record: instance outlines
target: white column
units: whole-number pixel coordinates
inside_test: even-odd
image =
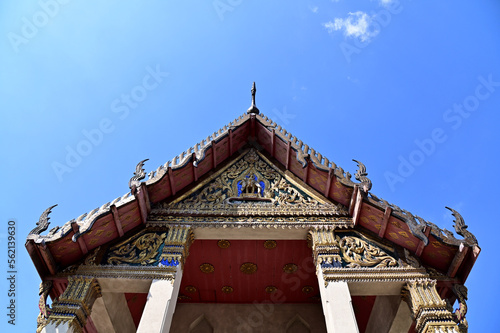
[[[393,323],[397,313],[399,306],[401,302],[401,296],[397,295],[378,295],[375,301],[368,321],[367,326],[365,333],[388,333]],[[407,332],[409,328],[405,331]]]
[[[352,306],[351,298],[347,282],[330,281],[326,287],[321,267],[318,267],[317,272],[322,304],[327,330],[328,333],[359,333],[356,320]]]
[[[147,300],[137,331],[137,333],[168,333],[170,329],[182,278],[182,270],[179,264],[177,268],[176,276],[174,281],[166,280],[153,280],[150,287]]]
[[[408,305],[405,301],[400,301],[400,303],[396,315],[389,331],[389,333],[408,332],[413,322],[410,309]]]
[[[42,330],[41,333],[74,333],[74,329],[72,327],[71,328],[67,322],[59,324],[56,328],[56,323],[50,323],[45,326]]]
[[[91,315],[92,320],[98,332],[121,333],[134,333],[137,331],[124,294],[120,293],[102,292],[102,297],[97,299],[94,303]]]

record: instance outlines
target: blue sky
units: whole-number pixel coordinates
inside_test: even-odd
[[[51,215],[52,226],[60,225],[128,192],[128,182],[138,162],[149,157],[145,170],[151,171],[244,113],[250,105],[251,82],[257,81],[257,105],[261,111],[348,172],[357,171],[353,158],[364,162],[373,183],[373,193],[450,231],[453,219],[445,205],[459,210],[483,250],[466,284],[469,288],[468,317],[472,332],[498,332],[494,311],[499,290],[496,260],[497,210],[495,169],[498,164],[500,87],[500,4],[496,1],[379,1],[375,0],[303,1],[251,1],[239,0],[118,2],[45,0],[16,2],[12,1],[0,3],[0,65],[1,139],[3,186],[0,238],[2,251],[1,272],[6,272],[7,220],[17,220],[18,315],[15,328],[7,325],[4,313],[0,325],[12,332],[32,332],[36,324],[39,278],[24,247],[24,239],[46,207],[58,204]],[[5,309],[8,301],[6,279],[0,281],[0,307]]]

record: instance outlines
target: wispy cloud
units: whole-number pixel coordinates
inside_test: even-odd
[[[316,14],[317,12],[318,14],[319,7],[317,6],[310,6],[309,8],[311,12]]]
[[[373,21],[374,17],[369,15],[366,12],[358,11],[354,13],[349,13],[348,17],[344,18],[335,18],[333,22],[330,21],[322,25],[327,29],[329,33],[333,33],[335,31],[343,30],[346,37],[350,37],[359,38],[363,42],[367,41],[374,37],[379,33],[379,29],[370,29],[371,22]]]

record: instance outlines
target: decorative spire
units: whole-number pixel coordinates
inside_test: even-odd
[[[260,112],[258,108],[256,107],[255,103],[256,85],[254,81],[253,84],[251,91],[252,93],[252,104],[250,108],[247,111],[248,114],[259,114]]]

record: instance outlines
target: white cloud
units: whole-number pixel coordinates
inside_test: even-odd
[[[311,11],[312,12],[316,14],[318,11],[319,7],[315,6],[313,7],[309,7],[309,8]]]
[[[341,18],[335,18],[333,23],[332,21],[322,24],[327,29],[329,33],[333,33],[334,31],[343,30],[346,37],[352,37],[359,38],[363,42],[367,41],[376,36],[379,32],[379,30],[374,30],[370,25],[373,20],[373,16],[371,16],[366,13],[361,11],[358,11],[354,13],[349,13],[348,17],[343,19]]]

